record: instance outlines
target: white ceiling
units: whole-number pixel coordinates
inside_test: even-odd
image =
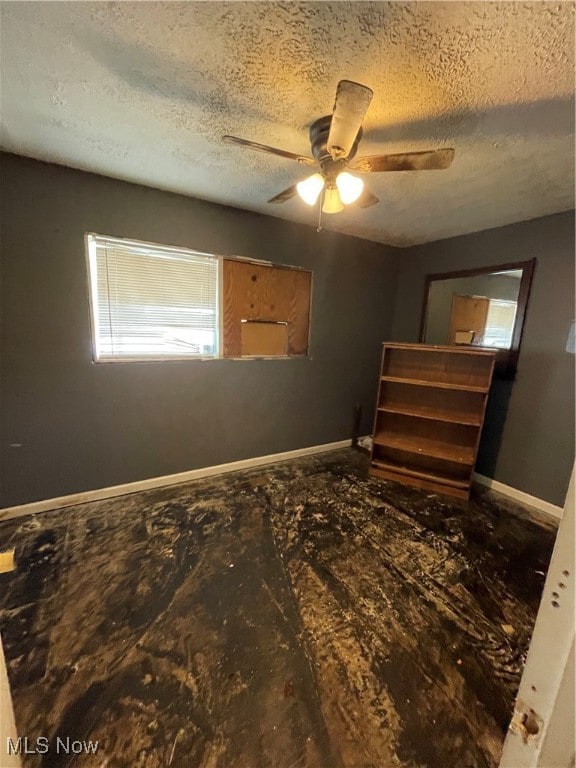
[[[570,2],[185,2],[37,2],[1,2],[1,146],[8,151],[313,225],[316,213],[296,198],[280,206],[266,205],[266,200],[311,171],[293,162],[224,144],[219,139],[225,132],[309,155],[308,124],[332,110],[337,81],[346,78],[369,85],[375,92],[358,155],[454,146],[457,154],[450,170],[374,174],[364,179],[382,202],[369,210],[353,209],[324,219],[327,228],[394,245],[421,243],[574,208],[574,4]]]

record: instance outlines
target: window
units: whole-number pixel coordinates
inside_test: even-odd
[[[102,361],[119,359],[128,360],[148,360],[170,358],[202,358],[218,356],[218,297],[219,257],[189,250],[90,234],[87,240],[95,360]]]
[[[517,302],[500,300],[490,299],[482,345],[485,346],[508,349],[511,345],[516,315],[517,306]]]
[[[96,361],[230,358],[237,359],[304,357],[308,355],[312,274],[309,270],[236,257],[230,258],[186,249],[87,233],[86,241],[91,307],[94,357]]]

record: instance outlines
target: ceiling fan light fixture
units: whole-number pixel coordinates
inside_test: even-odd
[[[327,187],[325,192],[322,210],[323,213],[330,214],[337,213],[343,210],[344,208],[338,189],[335,187]]]
[[[325,183],[324,177],[320,173],[316,173],[304,180],[299,182],[296,186],[297,191],[299,196],[307,205],[312,206],[316,203]]]
[[[338,174],[336,178],[336,183],[341,201],[346,205],[356,202],[362,193],[364,188],[364,183],[362,179],[345,171]]]
[[[359,209],[370,208],[379,202],[378,197],[365,188],[363,180],[343,169],[349,168],[355,173],[365,174],[372,173],[440,170],[449,168],[454,158],[455,148],[445,147],[440,149],[356,157],[358,145],[363,135],[362,124],[374,94],[369,87],[350,80],[341,80],[337,85],[335,102],[331,115],[325,115],[313,121],[309,128],[309,135],[312,158],[228,134],[222,137],[225,142],[297,162],[321,170],[301,181],[293,184],[268,200],[269,204],[279,204],[291,200],[297,195],[310,207],[317,206],[319,232],[321,227],[322,213],[334,214],[344,210],[344,206],[356,203]]]

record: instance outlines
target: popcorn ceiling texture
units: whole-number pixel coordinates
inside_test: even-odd
[[[332,110],[337,81],[346,77],[372,86],[375,95],[366,119],[358,155],[454,146],[457,157],[448,171],[370,175],[364,178],[382,202],[369,210],[351,209],[323,221],[327,228],[398,246],[436,240],[574,208],[574,4],[565,2],[430,2],[426,3],[338,2],[37,3],[1,2],[1,143],[4,150],[313,225],[316,213],[296,198],[281,206],[267,206],[267,199],[310,172],[293,162],[220,143],[221,135],[228,133],[309,155],[309,123]]]

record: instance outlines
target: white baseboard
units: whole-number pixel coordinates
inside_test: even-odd
[[[474,473],[473,478],[476,482],[496,492],[520,502],[556,519],[561,519],[563,513],[563,509],[539,498],[480,474]]]
[[[273,454],[246,459],[219,465],[181,472],[176,474],[146,479],[111,487],[98,489],[11,507],[0,508],[0,522],[18,517],[105,499],[187,482],[216,475],[257,467],[285,460],[327,452],[351,446],[350,439]]]
[[[248,469],[295,458],[337,450],[352,445],[349,439],[335,442],[307,447],[299,449],[186,471],[172,475],[156,477],[115,486],[87,491],[75,494],[10,507],[0,508],[0,522],[19,517],[106,499],[152,489],[185,483],[190,481],[241,470]],[[474,473],[474,480],[492,490],[515,500],[557,519],[562,517],[563,509],[543,500],[480,474]]]

